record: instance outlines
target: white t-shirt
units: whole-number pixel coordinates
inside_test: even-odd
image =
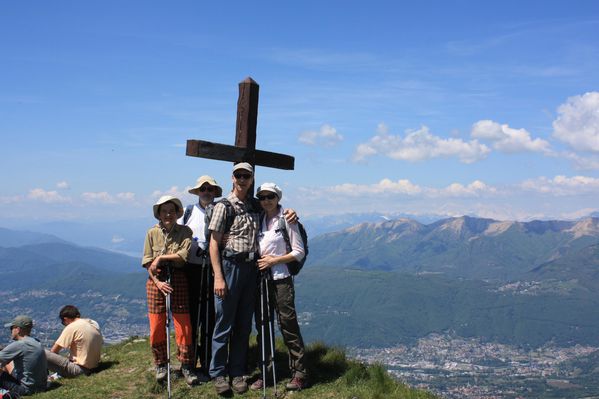
[[[205,209],[198,204],[194,204],[189,218],[185,224],[184,221],[184,216],[178,219],[178,224],[182,225],[186,225],[192,229],[193,233],[193,238],[189,254],[188,261],[189,263],[198,264],[202,264],[202,258],[197,256],[198,248],[207,249],[208,244],[205,237]]]

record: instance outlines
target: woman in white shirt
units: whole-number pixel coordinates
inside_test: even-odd
[[[292,224],[278,221],[283,218],[284,209],[279,203],[282,198],[282,191],[275,183],[264,183],[257,190],[257,196],[264,211],[261,220],[261,226],[259,234],[260,257],[258,261],[258,266],[264,277],[268,279],[268,291],[270,302],[274,307],[277,313],[280,329],[289,354],[289,365],[292,377],[285,387],[289,390],[300,390],[308,386],[307,375],[304,361],[305,349],[299,326],[294,302],[295,294],[293,280],[286,263],[303,259],[305,252],[297,224]],[[262,329],[260,298],[258,295],[255,317],[258,334],[258,345],[261,352]],[[264,326],[265,336],[265,353],[270,357],[268,326]],[[288,234],[291,248],[288,247],[278,223],[284,223]],[[262,389],[264,385],[263,376],[250,385],[253,390]]]

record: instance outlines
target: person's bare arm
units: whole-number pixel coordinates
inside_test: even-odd
[[[50,350],[51,352],[56,353],[58,354],[63,348],[59,345],[55,343]]]
[[[215,231],[211,231],[211,237],[209,247],[210,256],[213,270],[214,278],[214,294],[222,298],[226,296],[227,292],[227,288],[222,269],[219,245],[223,237],[223,233]]]

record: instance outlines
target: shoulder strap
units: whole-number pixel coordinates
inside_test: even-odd
[[[284,216],[281,216],[278,220],[278,225],[277,230],[281,232],[285,241],[287,248],[288,252],[292,250],[292,248],[288,231],[287,226],[287,221],[286,221]]]
[[[183,223],[186,225],[193,211],[194,205],[192,204],[186,206],[183,218]]]
[[[225,233],[229,231],[233,223],[234,219],[236,215],[235,207],[233,205],[227,198],[223,198],[218,202],[221,202],[225,207],[225,215],[226,219],[225,228]]]

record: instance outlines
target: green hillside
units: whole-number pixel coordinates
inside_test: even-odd
[[[308,398],[319,399],[327,398],[368,399],[431,399],[436,397],[428,392],[412,389],[399,383],[389,376],[382,366],[369,366],[347,359],[343,351],[316,343],[307,347],[307,360],[313,386],[306,390],[285,395],[284,385],[290,379],[286,369],[287,360],[285,349],[281,341],[277,342],[276,365],[278,372],[278,397]],[[68,380],[60,379],[53,384],[50,391],[31,396],[32,399],[48,399],[52,398],[73,399],[96,399],[103,398],[143,399],[166,398],[166,387],[154,383],[149,345],[147,339],[132,338],[122,343],[106,347],[100,365],[101,370],[91,376]],[[218,398],[211,383],[190,387],[180,378],[173,381],[173,398]],[[250,392],[242,396],[249,398],[262,398],[262,391]],[[256,360],[256,347],[252,346],[250,355]],[[267,391],[272,398],[274,391],[270,386]]]
[[[485,340],[520,345],[539,346],[551,341],[566,346],[574,343],[599,345],[599,296],[596,291],[586,289],[574,282],[550,280],[544,282],[503,285],[481,281],[453,279],[437,275],[415,275],[406,273],[333,268],[306,268],[296,280],[296,297],[304,334],[309,339],[320,339],[338,344],[358,347],[391,346],[401,343],[411,343],[431,333],[453,332],[462,337],[480,337]]]

